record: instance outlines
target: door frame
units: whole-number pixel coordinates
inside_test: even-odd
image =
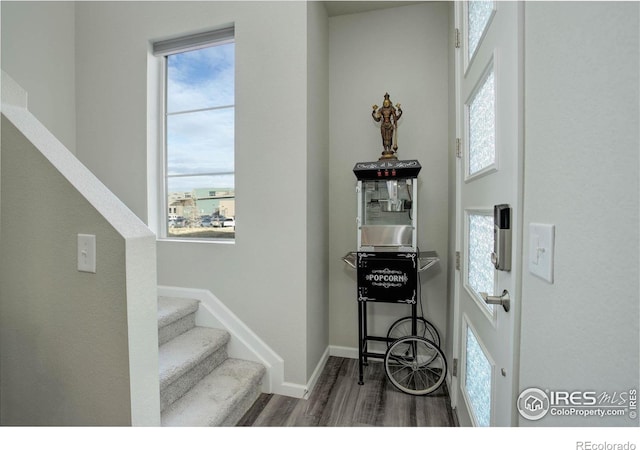
[[[512,275],[515,280],[515,292],[511,292],[513,321],[513,348],[511,373],[513,377],[511,397],[512,406],[509,426],[518,426],[518,414],[515,405],[519,394],[520,342],[522,276],[524,264],[523,255],[524,210],[523,206],[524,192],[524,23],[525,5],[521,2],[515,2],[517,6],[518,26],[517,33],[517,103],[518,117],[516,121],[518,138],[515,173],[516,199],[516,213],[512,219]],[[452,357],[457,363],[457,373],[450,378],[450,390],[451,402],[461,426],[473,426],[472,420],[467,413],[465,401],[458,393],[458,384],[461,378],[464,364],[461,360],[464,326],[461,311],[460,296],[464,281],[462,268],[463,261],[456,265],[453,285],[453,310]],[[461,82],[468,69],[462,43],[464,30],[463,1],[455,1],[453,11],[453,27],[461,45],[454,49],[454,101],[455,131],[454,142],[463,137],[465,113]],[[465,174],[464,157],[454,155],[456,168],[455,173],[455,249],[456,255],[464,255],[462,235],[465,229],[465,218],[462,209],[461,187],[465,182]]]

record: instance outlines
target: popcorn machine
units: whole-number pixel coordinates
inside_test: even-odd
[[[398,104],[394,109],[386,93],[383,107],[379,109],[374,105],[373,118],[381,123],[384,151],[378,161],[357,163],[353,169],[357,182],[357,251],[348,253],[342,258],[348,265],[357,270],[359,384],[364,384],[364,368],[370,357],[384,360],[384,370],[390,382],[401,391],[414,395],[425,395],[437,391],[446,377],[447,365],[445,357],[440,348],[440,337],[435,327],[424,317],[418,315],[418,307],[421,303],[419,274],[439,261],[435,252],[419,252],[418,244],[418,175],[422,167],[417,160],[398,160],[396,156],[397,140],[393,140],[393,132],[402,113]],[[385,337],[369,335],[367,306],[369,302],[393,303],[410,306],[411,312],[409,316],[401,317],[390,326]],[[386,352],[374,352],[368,347],[371,340],[386,343]]]

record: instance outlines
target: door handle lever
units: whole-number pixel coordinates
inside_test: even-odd
[[[488,304],[492,304],[499,305],[503,306],[505,312],[509,312],[510,308],[510,297],[508,292],[505,288],[501,296],[490,296],[485,292],[481,292],[480,294],[485,302]]]

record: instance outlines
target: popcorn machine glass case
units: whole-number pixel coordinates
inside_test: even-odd
[[[353,170],[358,180],[358,251],[416,251],[417,209],[417,204],[415,200],[417,195],[417,176],[421,168],[420,164],[416,161],[380,161],[367,163],[358,163]]]

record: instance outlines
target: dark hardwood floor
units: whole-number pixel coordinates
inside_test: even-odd
[[[448,427],[457,426],[455,416],[450,406],[449,396],[445,383],[435,392],[427,396],[412,396],[398,390],[388,382],[381,362],[370,361],[364,372],[364,385],[358,385],[358,359],[330,357],[314,389],[308,399],[299,399],[273,394],[263,394],[239,422],[238,426],[268,427],[311,426],[339,426],[348,427],[371,426],[418,427]]]

